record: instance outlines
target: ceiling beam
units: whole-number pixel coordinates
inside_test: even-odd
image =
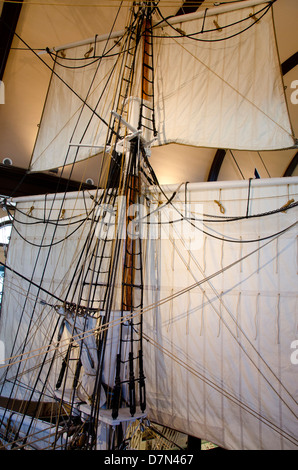
[[[17,197],[44,194],[58,192],[67,192],[88,189],[95,189],[95,186],[86,184],[82,184],[78,182],[70,180],[46,173],[28,173],[26,169],[24,169],[12,166],[0,164],[0,193],[2,196]]]
[[[224,149],[218,149],[214,157],[209,173],[207,182],[213,181],[217,181],[220,170],[224,160],[226,154],[226,150]]]
[[[292,176],[295,170],[298,165],[298,152],[297,152],[291,161],[286,170],[283,176],[286,177]]]
[[[298,65],[298,52],[295,53],[285,61],[283,62],[281,66],[283,76],[284,75],[285,75],[294,68]]]
[[[12,3],[4,3],[0,19],[0,80],[4,79],[3,78],[5,69],[14,35],[17,24],[22,7],[22,0],[11,0]]]
[[[204,0],[200,1],[201,0],[195,1],[197,0],[185,0],[183,4],[176,14],[175,16],[178,16],[190,13],[194,13],[204,2]]]

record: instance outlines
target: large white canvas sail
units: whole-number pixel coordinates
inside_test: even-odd
[[[210,12],[190,21],[188,15],[177,24],[171,26],[166,23],[154,28],[154,58],[156,127],[158,132],[157,140],[154,145],[160,145],[172,142],[211,148],[227,148],[243,150],[272,150],[292,147],[294,142],[286,104],[271,12],[267,3],[218,14]],[[90,48],[90,44],[75,46],[65,51],[67,60],[63,59],[59,53],[52,78],[31,163],[31,171],[48,170],[83,160],[99,153],[105,148],[106,135],[119,75],[119,68],[114,71],[120,46],[115,46],[114,39],[107,42],[96,43],[96,56],[105,55],[100,61],[94,61],[91,55],[88,59],[84,58]],[[135,65],[136,87],[140,87],[141,60]],[[131,93],[140,96],[136,89]]]
[[[191,217],[198,229],[188,232],[192,237],[198,232],[196,244],[192,248],[185,230],[183,237],[177,235],[181,230],[178,211],[172,210],[159,218],[158,239],[148,240],[146,261],[147,273],[145,288],[147,298],[146,305],[154,305],[153,309],[144,312],[144,324],[148,411],[152,421],[210,441],[228,449],[297,449],[297,373],[297,364],[291,359],[293,343],[297,337],[297,214],[296,210],[246,220],[247,206],[249,215],[265,213],[280,208],[291,199],[297,199],[297,179],[253,181],[249,198],[248,181],[244,182],[189,185],[186,192],[184,186],[172,202],[186,216]],[[167,219],[177,221],[170,225],[171,240],[165,232]],[[244,216],[244,220],[224,221],[220,217]],[[155,198],[165,203],[165,197],[156,191]],[[277,236],[272,236],[288,228],[292,228]],[[206,222],[201,222],[203,212]],[[185,198],[188,206],[184,207]]]
[[[10,368],[0,367],[0,395],[17,399],[53,402],[54,392],[71,339],[74,338],[75,345],[72,352],[66,386],[71,388],[76,368],[76,359],[81,353],[86,372],[91,379],[96,374],[97,368],[96,359],[91,366],[85,361],[86,351],[94,358],[96,345],[94,331],[102,324],[100,299],[102,298],[100,286],[94,288],[87,286],[82,290],[75,284],[78,279],[80,287],[84,279],[88,282],[92,249],[102,242],[100,223],[95,226],[92,221],[100,215],[100,210],[88,193],[80,196],[72,194],[65,196],[47,196],[19,199],[16,206],[15,220],[6,264],[14,271],[7,269],[5,279],[5,292],[2,305],[0,326],[1,338],[5,347],[5,357],[9,359]],[[111,321],[115,321],[115,331],[111,333],[107,346],[107,355],[118,344],[120,299],[117,285],[115,285],[115,300]],[[71,302],[84,306],[92,296],[98,300],[93,305],[95,311],[88,318],[76,316],[76,311],[68,312],[63,300],[65,296]],[[115,364],[110,362],[104,372],[104,382],[113,387]],[[102,274],[97,274],[97,282],[105,283],[109,251],[106,247],[105,252],[106,258],[101,264]],[[87,393],[94,383],[85,385],[83,376],[78,391],[81,396]],[[82,342],[81,336],[83,329],[90,332]]]
[[[297,448],[297,365],[291,361],[292,343],[297,338],[297,225],[296,208],[259,217],[248,217],[276,211],[297,197],[298,183],[297,178],[222,183],[194,184],[180,189],[172,200],[173,206],[163,204],[176,188],[164,188],[164,194],[157,188],[152,188],[149,194],[152,204],[144,211],[150,213],[151,230],[144,233],[144,362],[148,413],[151,420],[188,434],[207,439],[227,449],[280,449]],[[1,314],[1,340],[5,343],[7,356],[13,351],[14,366],[10,369],[2,395],[29,400],[33,384],[38,383],[37,390],[45,389],[43,400],[53,401],[54,390],[68,344],[65,330],[59,349],[55,349],[59,328],[54,332],[60,314],[52,308],[39,302],[59,304],[46,290],[60,298],[66,294],[82,249],[90,231],[90,220],[79,226],[83,218],[91,219],[95,207],[87,194],[78,198],[73,194],[59,200],[43,197],[18,201],[16,217],[19,221],[13,229],[7,264],[37,284],[28,290],[29,282],[6,269],[4,301]],[[117,350],[119,315],[119,303],[115,302],[115,311],[111,321],[114,326],[104,371],[106,382],[112,387],[116,365],[109,353]],[[46,367],[40,372],[41,363],[50,359],[56,350],[57,358],[48,378]],[[42,223],[42,217],[60,221],[58,226]],[[116,285],[115,298],[119,299],[122,290]],[[27,344],[26,354],[22,357],[24,338]],[[235,221],[223,221],[222,217],[236,217]],[[185,219],[181,224],[181,214],[193,223],[197,229]],[[56,234],[54,245],[52,239],[54,230]],[[6,368],[1,367],[2,379]],[[38,249],[41,243],[48,246]]]
[[[157,114],[158,144],[173,142],[204,147],[240,149],[245,150],[268,150],[291,147],[293,143],[292,133],[285,101],[271,11],[265,12],[267,8],[265,4],[226,13],[213,15],[185,22],[154,29],[155,40],[157,103]]]
[[[111,117],[111,111],[114,107],[119,68],[116,67],[119,48],[112,40],[105,43],[96,44],[96,56],[106,56],[98,60],[87,54],[93,44],[85,45],[66,50],[68,60],[64,60],[61,54],[58,55],[51,80],[31,163],[31,170],[36,171],[53,169],[77,162],[98,154],[105,150],[107,135]]]

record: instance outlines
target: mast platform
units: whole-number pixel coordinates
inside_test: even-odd
[[[119,409],[117,420],[112,418],[112,409],[100,409],[98,415],[98,419],[103,423],[113,427],[118,425],[122,423],[127,423],[132,422],[136,420],[141,420],[147,418],[147,413],[142,411],[138,406],[134,415],[132,417],[129,407],[124,407]],[[77,397],[72,398],[73,390],[65,390],[63,394],[58,390],[55,390],[55,395],[56,399],[60,400],[62,399],[64,404],[73,405],[77,413],[80,414],[85,415],[85,417],[92,415],[92,406],[86,403],[82,403]]]
[[[120,408],[117,419],[112,419],[112,410],[108,409],[99,411],[98,418],[101,422],[113,427],[123,423],[127,423],[132,422],[136,420],[141,420],[147,418],[147,413],[141,411],[138,407],[134,416],[131,415],[129,407],[123,407],[125,408]],[[90,411],[91,409],[90,405],[83,404],[78,406],[79,411],[87,415],[90,415]]]

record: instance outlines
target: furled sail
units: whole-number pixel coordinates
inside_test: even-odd
[[[157,139],[154,145],[161,145],[173,142],[209,148],[227,148],[243,150],[269,150],[291,148],[294,143],[285,97],[274,31],[271,9],[269,3],[249,2],[256,5],[218,14],[216,8],[194,15],[186,15],[172,24],[166,21],[153,27],[154,47],[154,93]],[[81,45],[67,49],[65,59],[58,53],[31,163],[31,171],[45,170],[71,164],[103,152],[106,145],[106,139],[119,74],[119,52],[125,50],[126,34],[116,40],[94,43],[94,51],[86,58],[90,45]],[[131,90],[131,96],[141,96],[137,90],[141,71],[135,63],[135,89]]]

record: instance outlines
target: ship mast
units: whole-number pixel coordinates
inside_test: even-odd
[[[138,216],[138,207],[142,206],[142,186],[148,182],[144,176],[143,162],[150,144],[146,141],[155,134],[153,87],[153,47],[151,35],[151,20],[153,9],[150,2],[132,8],[130,21],[120,55],[117,90],[116,96],[111,114],[110,134],[107,138],[107,146],[111,148],[111,162],[107,178],[106,187],[98,204],[102,206],[112,206],[117,213],[117,231],[115,239],[101,239],[95,246],[83,281],[84,297],[91,300],[91,306],[100,310],[102,314],[101,324],[109,325],[110,321],[116,318],[120,319],[119,336],[115,359],[115,350],[111,351],[109,344],[114,334],[113,328],[104,330],[99,339],[98,354],[99,363],[90,410],[82,405],[79,409],[84,409],[90,416],[89,434],[92,438],[92,428],[95,424],[97,437],[90,440],[88,445],[106,449],[110,429],[118,427],[120,442],[122,425],[145,417],[146,401],[145,378],[143,364],[143,328],[142,321],[143,299],[143,288],[142,239],[140,228],[136,220]],[[106,409],[101,409],[102,391],[106,385],[105,364],[110,361],[115,365],[115,377],[108,387],[106,399]],[[135,84],[139,76],[136,72],[138,59],[142,61],[142,83]],[[134,92],[137,84],[141,92],[136,97]],[[94,237],[91,233],[89,242],[91,248]],[[120,293],[117,286],[121,283]],[[100,300],[95,302],[99,295]]]
[[[140,214],[139,209],[142,203],[142,181],[141,174],[142,156],[146,146],[146,134],[155,130],[153,115],[153,47],[150,33],[151,27],[152,7],[146,4],[139,7],[138,16],[138,25],[135,31],[136,57],[138,48],[142,47],[142,66],[141,97],[128,97],[130,106],[126,123],[124,118],[118,117],[129,129],[132,133],[129,139],[129,147],[125,155],[124,174],[124,191],[127,208],[127,215],[124,222],[126,234],[123,251],[122,300],[122,317],[137,311],[141,313],[143,308],[143,278],[141,230],[139,225],[135,223],[135,218]],[[142,314],[135,318],[131,318],[128,322],[130,331],[127,336],[127,326],[121,324],[121,331],[119,349],[117,359],[115,385],[113,394],[112,413],[113,419],[117,419],[121,405],[122,369],[127,367],[129,371],[127,380],[128,384],[128,403],[131,416],[135,416],[137,409],[137,385],[139,390],[139,408],[141,413],[145,412],[146,404],[145,379],[143,365],[142,325]],[[128,54],[129,64],[125,64],[125,70],[131,73],[131,58]],[[128,358],[124,357],[125,344],[129,344]],[[123,79],[126,84],[128,80],[124,75]]]

